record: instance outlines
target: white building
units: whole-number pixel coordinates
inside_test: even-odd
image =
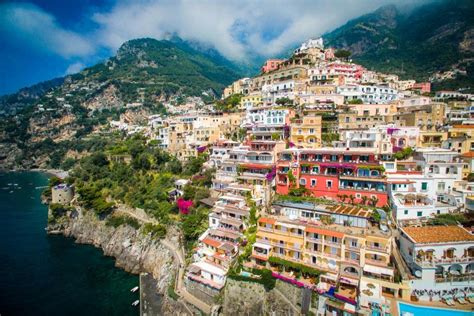
[[[420,300],[430,300],[429,292],[432,291],[432,300],[437,300],[441,299],[443,295],[442,290],[462,289],[474,286],[474,236],[461,226],[440,226],[406,227],[401,229],[400,240],[400,251],[403,258],[414,276],[410,281],[410,286],[412,290],[416,290],[420,293],[426,293],[418,295]]]
[[[317,38],[319,39],[310,39],[307,41],[301,44],[301,46],[294,51],[294,54],[304,53],[306,51],[311,48],[315,48],[323,50],[324,48],[324,42],[322,38]]]
[[[387,86],[365,85],[344,85],[336,88],[337,93],[343,95],[346,101],[361,99],[363,103],[372,104],[382,104],[389,103],[393,101],[398,99],[398,91],[394,89]]]

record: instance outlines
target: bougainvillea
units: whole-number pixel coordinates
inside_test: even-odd
[[[184,200],[183,198],[179,198],[177,201],[177,206],[181,214],[183,214],[187,215],[189,212],[189,208],[192,206],[193,202],[192,200]]]

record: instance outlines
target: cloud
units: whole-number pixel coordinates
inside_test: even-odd
[[[145,0],[141,1],[119,1],[107,11],[95,13],[93,20],[99,25],[98,40],[109,49],[116,49],[126,40],[139,37],[165,38],[170,34],[175,34],[186,40],[198,41],[212,46],[229,59],[241,60],[256,54],[266,56],[274,55],[309,38],[318,36],[337,27],[351,19],[374,10],[383,5],[388,4],[393,0],[322,0],[272,1],[268,0],[256,1],[247,0],[221,1],[205,0],[201,1],[171,0],[157,1]],[[402,0],[397,3],[403,5],[423,2],[423,0]]]
[[[87,30],[68,30],[61,26],[53,16],[36,6],[29,4],[0,4],[0,31],[15,32],[22,41],[65,58],[80,57],[82,63],[92,60],[94,56],[105,50],[111,54],[127,40],[144,37],[164,39],[174,34],[186,40],[195,41],[216,49],[229,59],[243,61],[247,58],[257,56],[274,56],[310,38],[319,36],[341,25],[351,19],[374,10],[383,5],[388,4],[393,0],[296,0],[291,2],[279,0],[226,0],[202,0],[198,1],[178,0],[110,0],[108,7],[92,8],[87,12],[89,16],[80,15],[77,25],[87,26]],[[418,4],[430,0],[399,0],[397,5]]]
[[[26,3],[5,3],[0,5],[0,34],[4,34],[25,45],[58,55],[64,58],[76,57],[77,56],[82,57],[92,55],[95,51],[94,44],[84,36],[72,31],[62,28],[55,19],[55,17],[34,5]]]
[[[81,71],[81,70],[85,68],[85,65],[83,63],[79,62],[76,62],[68,66],[65,73],[67,75],[77,73]]]

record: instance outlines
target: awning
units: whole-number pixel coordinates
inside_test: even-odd
[[[351,285],[356,286],[360,285],[359,284],[359,280],[343,277],[342,276],[339,280],[340,282]]]
[[[363,268],[364,271],[372,273],[382,275],[380,274],[392,276],[394,275],[394,271],[391,269],[369,265],[366,264]]]
[[[269,250],[272,249],[272,246],[267,244],[257,242],[252,245],[255,247],[259,247],[257,248],[265,249]]]
[[[328,280],[338,281],[337,280],[337,275],[331,273],[327,273],[319,276],[321,277],[319,278],[324,278]]]

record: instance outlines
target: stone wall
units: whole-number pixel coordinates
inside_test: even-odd
[[[300,305],[301,297],[301,290],[289,284],[278,280],[275,289],[267,292],[261,284],[251,282],[237,281],[228,278],[224,292],[223,307],[222,313],[227,316],[248,315],[266,315],[270,316],[289,315],[300,315],[300,308],[292,303],[297,301]]]
[[[221,292],[215,289],[213,289],[198,282],[185,278],[184,281],[187,291],[194,296],[203,301],[211,306],[215,304],[216,299],[220,294]]]

